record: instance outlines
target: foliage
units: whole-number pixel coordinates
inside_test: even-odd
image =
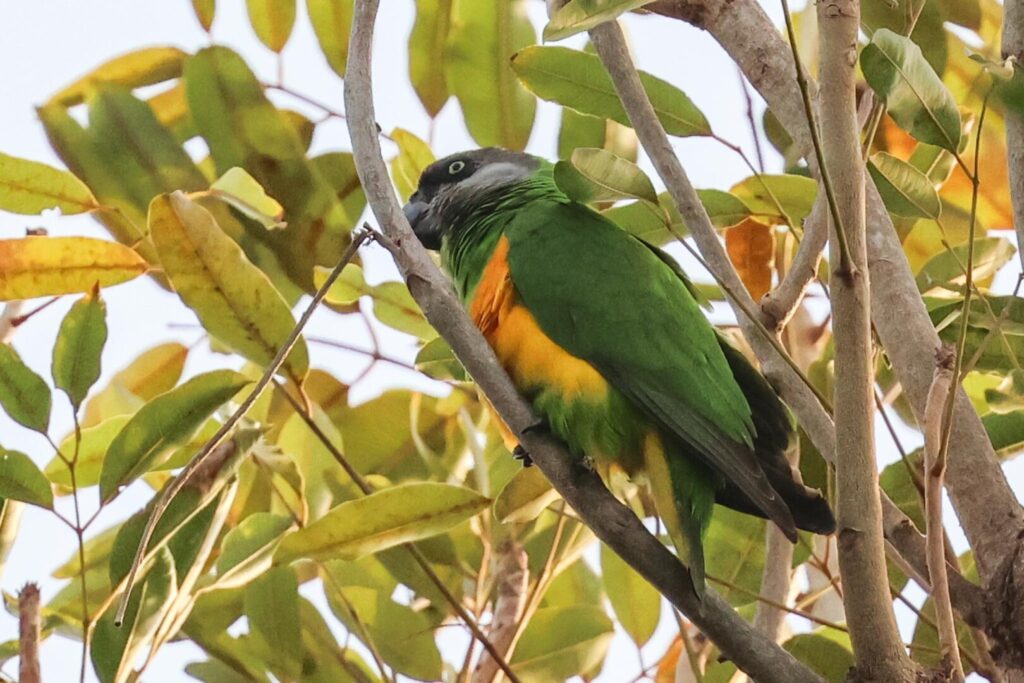
[[[208,467],[190,481],[162,517],[133,590],[124,625],[114,625],[114,608],[153,502],[118,524],[105,513],[137,479],[158,491],[215,433],[292,331],[296,301],[322,285],[360,221],[366,204],[348,151],[309,152],[320,122],[284,108],[268,93],[289,88],[261,83],[242,55],[221,44],[192,53],[156,45],[116,57],[56,93],[38,110],[43,127],[66,170],[0,153],[0,209],[22,215],[91,213],[111,238],[29,236],[0,240],[0,301],[75,297],[69,312],[51,336],[53,389],[8,343],[0,344],[0,408],[23,429],[54,437],[28,454],[0,447],[0,494],[5,522],[18,501],[61,514],[60,498],[92,506],[87,516],[66,520],[81,544],[53,574],[65,583],[43,608],[43,637],[89,638],[88,659],[101,682],[135,680],[162,645],[188,638],[206,654],[186,671],[202,681],[451,679],[473,662],[435,637],[458,620],[458,606],[486,624],[498,598],[503,552],[521,546],[527,554],[527,603],[508,662],[521,680],[591,679],[601,671],[617,628],[657,667],[657,681],[686,676],[693,661],[709,681],[728,680],[735,669],[688,625],[667,653],[655,635],[667,620],[659,594],[579,523],[536,468],[522,469],[502,444],[493,417],[400,281],[369,282],[359,262],[348,263],[317,315],[357,317],[401,334],[419,346],[414,362],[363,349],[371,362],[399,365],[433,380],[431,394],[400,388],[353,406],[347,385],[299,339],[269,392],[253,406]],[[1003,120],[1006,107],[1021,106],[1008,87],[979,122],[998,54],[998,5],[992,0],[929,2],[915,26],[883,0],[864,0],[866,40],[859,59],[866,85],[886,108],[865,140],[869,171],[896,223],[933,321],[944,339],[957,340],[967,266],[977,287],[967,320],[968,389],[1002,458],[1010,459],[1024,447],[1024,388],[1019,359],[1024,346],[1024,301],[989,289],[1015,251],[1000,232],[1010,227]],[[628,118],[599,59],[588,51],[547,44],[648,4],[634,0],[569,2],[544,28],[533,24],[525,1],[416,0],[416,20],[409,38],[409,82],[430,117],[455,105],[475,142],[523,149],[534,134],[539,99],[562,107],[555,179],[564,191],[650,243],[671,246],[689,235],[678,210],[643,169]],[[766,118],[767,134],[789,167],[698,192],[744,284],[756,299],[785,277],[816,197],[816,185]],[[211,373],[184,372],[191,350],[177,343],[156,344],[159,330],[134,331],[154,344],[100,386],[102,350],[123,332],[108,332],[103,290],[147,275],[191,309],[213,348],[233,356]],[[720,509],[708,530],[708,578],[746,618],[753,618],[764,568],[765,522]],[[352,0],[271,1],[246,2],[255,36],[283,61],[298,24],[308,18],[331,71],[344,75]],[[785,331],[795,358],[822,391],[832,387],[830,333],[805,302]],[[686,93],[654,74],[640,76],[669,135],[713,137],[711,124]],[[831,681],[843,680],[852,660],[850,641],[833,625],[789,638],[784,647]],[[384,136],[392,143],[391,173],[399,195],[407,198],[436,151],[417,133],[399,128]],[[920,452],[882,472],[882,488],[920,525]],[[883,357],[877,378],[885,402],[912,428],[913,420]],[[914,656],[926,664],[936,659],[927,606],[914,631]],[[804,540],[793,558],[794,573],[822,566],[821,547]],[[828,475],[816,454],[805,448],[802,465],[807,481],[827,487]],[[215,2],[193,0],[197,19],[208,32],[217,19]],[[977,196],[965,171],[974,166],[972,135],[982,136]],[[826,591],[799,595],[800,610],[814,614]],[[625,500],[642,516],[650,505],[626,486]],[[184,144],[203,140],[210,156],[194,160]],[[966,264],[970,222],[976,218],[974,263]],[[812,32],[813,8],[798,17],[803,31]],[[699,290],[720,301],[718,287],[698,282]],[[75,425],[57,436],[51,424]]]

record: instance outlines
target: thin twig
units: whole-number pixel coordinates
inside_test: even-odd
[[[821,183],[824,188],[839,250],[838,269],[846,277],[851,276],[856,268],[852,258],[846,229],[844,225],[828,167],[825,162],[823,148],[815,120],[813,107],[809,93],[808,85],[799,51],[791,14],[789,9],[788,0],[781,0],[789,40],[795,66],[797,83],[799,87],[815,156],[818,164]]]
[[[19,683],[42,683],[39,655],[40,631],[40,593],[38,585],[34,583],[27,583],[19,594],[18,604],[19,608],[19,650],[20,654],[19,671]]]
[[[177,493],[181,491],[195,472],[201,468],[208,457],[225,438],[263,393],[298,341],[306,324],[344,268],[356,254],[357,250],[370,237],[370,230],[360,230],[352,234],[351,242],[330,274],[312,298],[309,304],[256,385],[242,403],[170,484],[165,488],[156,501],[140,540],[115,617],[115,624],[121,626],[136,576],[145,555],[147,547],[158,522]]]
[[[925,497],[927,556],[932,597],[935,605],[941,653],[950,663],[955,683],[963,682],[964,672],[960,659],[952,607],[950,602],[945,553],[945,543],[942,518],[942,491],[945,468],[945,455],[942,443],[944,405],[953,385],[954,350],[944,345],[937,353],[936,369],[924,418],[925,454]]]

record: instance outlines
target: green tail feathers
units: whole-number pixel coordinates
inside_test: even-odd
[[[711,519],[718,482],[705,466],[691,458],[675,453],[667,454],[660,445],[645,449],[645,468],[651,495],[659,516],[663,520],[680,559],[689,569],[694,591],[699,599],[703,599],[705,592],[705,574],[703,540]]]

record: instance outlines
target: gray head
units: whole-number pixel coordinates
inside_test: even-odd
[[[455,154],[434,162],[423,171],[418,188],[404,208],[404,212],[417,236],[426,248],[437,250],[441,248],[442,239],[456,217],[495,191],[515,183],[530,175],[541,166],[542,160],[537,157],[496,147],[490,147]]]

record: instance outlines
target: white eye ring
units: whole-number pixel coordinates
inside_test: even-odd
[[[462,171],[465,167],[465,162],[460,160],[456,160],[451,163],[448,168],[449,174],[455,175]]]

